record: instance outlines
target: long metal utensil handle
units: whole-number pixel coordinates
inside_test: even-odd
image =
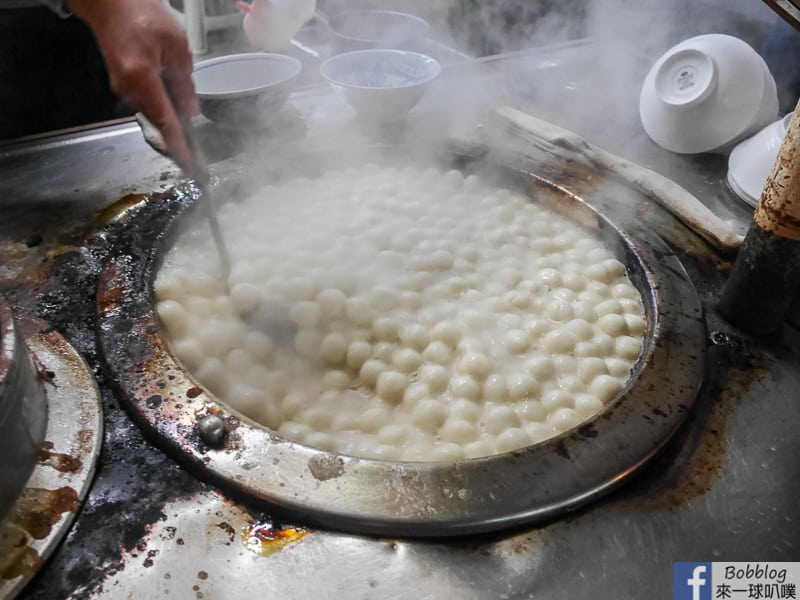
[[[192,125],[187,115],[179,115],[183,133],[192,157],[192,174],[200,193],[200,202],[209,224],[218,253],[223,276],[227,283],[231,268],[230,255],[217,218],[216,208],[209,189],[210,175],[205,157],[196,141]]]

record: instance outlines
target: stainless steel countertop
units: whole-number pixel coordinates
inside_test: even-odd
[[[273,598],[587,598],[671,598],[673,561],[800,561],[800,481],[798,477],[800,406],[800,330],[789,325],[770,339],[750,338],[727,325],[714,312],[715,300],[730,264],[715,255],[671,216],[654,205],[642,218],[671,245],[689,273],[704,304],[709,335],[709,377],[686,426],[666,451],[639,476],[600,501],[549,524],[487,536],[427,541],[375,539],[317,530],[273,553],[248,536],[253,524],[270,518],[197,481],[148,444],[120,410],[112,394],[104,389],[106,436],[97,479],[70,535],[21,596],[26,598],[81,597],[185,597],[224,598],[250,594]],[[526,51],[451,68],[418,108],[403,134],[481,135],[474,126],[494,103],[509,102],[579,133],[594,144],[646,166],[678,182],[743,232],[752,211],[725,188],[725,156],[677,156],[655,146],[641,129],[632,101],[635,87],[621,91],[618,105],[599,104],[586,85],[604,79],[597,45],[584,41],[554,49]],[[77,222],[125,195],[163,189],[178,178],[173,165],[146,145],[135,123],[120,123],[0,148],[0,239],[18,247],[44,224],[67,216]],[[236,149],[253,152],[273,152],[278,134],[330,143],[370,135],[324,88],[309,88],[295,95],[268,145],[251,138]],[[469,92],[454,96],[445,82],[454,80]],[[91,343],[77,339],[79,350],[92,353]],[[540,76],[558,72],[545,87]],[[7,266],[0,278],[14,277],[14,269]],[[143,468],[154,481],[139,481]]]

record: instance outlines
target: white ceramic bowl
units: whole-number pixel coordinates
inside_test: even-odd
[[[645,130],[654,142],[671,151],[687,154],[724,151],[737,141],[749,136],[777,118],[778,104],[775,82],[765,62],[751,46],[736,37],[722,34],[709,34],[690,38],[672,48],[659,58],[646,76],[640,95],[640,117]]]
[[[223,56],[199,62],[194,66],[193,79],[202,114],[211,120],[232,127],[245,128],[266,123],[287,101],[295,80],[303,67],[298,59],[281,54],[259,53],[245,53]]]
[[[436,79],[441,71],[441,66],[436,60],[426,55],[414,52],[390,49],[370,49],[349,52],[333,56],[322,63],[320,72],[338,94],[360,114],[368,118],[381,121],[400,120],[418,103],[431,83]]]
[[[748,204],[754,207],[758,204],[765,185],[774,165],[792,115],[788,115],[774,122],[751,137],[739,143],[732,151],[728,160],[727,182],[733,192]]]
[[[335,14],[328,18],[327,24],[331,37],[333,52],[338,53],[362,49],[381,48],[416,50],[419,44],[428,35],[429,25],[424,19],[407,13],[383,10],[352,9]]]

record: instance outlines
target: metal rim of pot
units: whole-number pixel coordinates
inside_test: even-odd
[[[28,331],[18,333],[18,344],[23,347],[30,372],[26,377],[33,379],[46,407],[47,420],[30,475],[6,515],[0,517],[0,598],[14,598],[36,574],[67,534],[89,491],[95,471],[102,441],[102,409],[99,390],[92,371],[77,351],[57,331],[41,332],[45,324],[36,322]],[[14,393],[21,393],[22,382],[18,382]]]
[[[660,452],[686,418],[703,381],[705,366],[705,327],[700,301],[682,265],[668,247],[632,216],[615,215],[614,223],[564,186],[533,168],[501,161],[494,166],[522,186],[534,189],[590,230],[611,242],[643,296],[650,334],[627,387],[603,411],[575,429],[526,448],[504,454],[449,463],[393,462],[365,459],[318,450],[285,439],[236,412],[205,390],[170,352],[155,315],[152,283],[172,234],[197,199],[192,187],[147,198],[122,216],[113,249],[103,269],[98,290],[99,344],[110,378],[134,419],[165,449],[199,475],[236,496],[261,503],[274,514],[300,520],[304,524],[367,534],[433,537],[481,533],[546,519],[576,508],[614,488]],[[158,243],[137,236],[143,222],[158,236]]]

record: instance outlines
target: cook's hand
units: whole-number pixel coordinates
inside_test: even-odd
[[[192,80],[192,58],[185,35],[177,23],[165,8],[155,0],[68,0],[69,9],[88,23],[96,37],[108,70],[112,89],[122,98],[143,114],[159,129],[165,140],[169,153],[185,172],[191,174],[191,156],[179,122],[178,113],[190,116],[197,114],[199,109]]]

